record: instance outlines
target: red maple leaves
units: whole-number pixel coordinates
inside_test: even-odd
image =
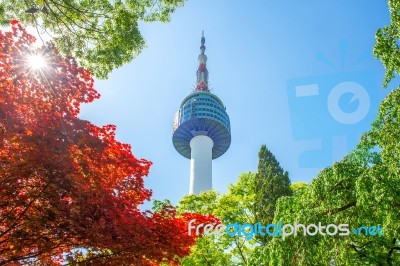
[[[188,236],[187,231],[188,216],[178,217],[173,209],[167,208],[160,213],[140,212],[137,206],[150,198],[152,192],[144,188],[143,177],[147,175],[151,162],[135,158],[129,145],[118,142],[115,138],[115,125],[99,127],[78,118],[80,104],[89,103],[100,96],[93,86],[93,80],[88,71],[78,66],[73,57],[62,58],[51,43],[35,48],[35,40],[16,21],[12,21],[12,29],[8,32],[0,32],[0,263],[19,264],[35,261],[50,264],[60,264],[68,257],[70,261],[85,260],[85,264],[118,265],[155,265],[161,262],[176,263],[178,257],[188,255],[194,242],[193,236]],[[36,69],[27,64],[28,56],[38,53],[46,62],[45,67]],[[212,222],[218,221],[213,217],[195,217]]]

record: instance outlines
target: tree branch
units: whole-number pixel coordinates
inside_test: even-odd
[[[341,207],[329,210],[323,213],[323,215],[329,214],[327,215],[333,215],[343,211],[352,207],[356,205],[356,201],[355,200]]]

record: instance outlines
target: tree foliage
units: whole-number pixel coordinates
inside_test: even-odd
[[[194,237],[187,234],[187,221],[194,218],[212,223],[218,222],[215,218],[192,214],[183,214],[178,217],[175,210],[169,206],[164,206],[157,212],[141,212],[137,206],[150,198],[151,191],[144,187],[143,177],[147,175],[151,162],[133,157],[130,145],[115,140],[115,125],[99,127],[77,117],[80,105],[92,101],[100,96],[94,88],[89,71],[79,67],[73,57],[62,58],[53,44],[35,48],[35,41],[16,21],[12,21],[12,30],[0,34],[0,263],[17,265],[39,262],[44,265],[62,264],[62,256],[67,256],[70,263],[105,265],[151,265],[166,262],[172,265],[177,263],[178,258],[189,254],[190,248],[194,243]],[[29,56],[39,54],[46,60],[46,66],[36,69],[28,65]]]
[[[276,204],[277,200],[283,196],[288,196],[292,194],[292,191],[290,187],[290,181],[288,172],[283,170],[275,156],[273,155],[265,145],[262,145],[259,152],[258,157],[259,157],[258,170],[255,180],[255,204],[254,204],[257,222],[261,222],[263,224],[270,224],[274,218]],[[268,239],[264,236],[263,240],[264,244]]]
[[[208,236],[204,236],[201,238],[196,239],[196,245],[192,247],[190,255],[181,259],[182,265],[192,266],[215,265],[230,265],[230,254],[225,253],[225,249],[227,246],[227,238],[223,237]],[[193,195],[195,194],[185,196],[179,203],[177,209],[179,213],[186,213],[188,212],[206,215],[210,214],[217,215],[218,211],[217,208],[220,196],[216,191],[212,190],[203,192],[198,195]]]
[[[400,0],[388,0],[389,11],[390,15],[390,24],[382,28],[377,30],[375,37],[376,41],[373,52],[376,58],[380,60],[383,64],[386,69],[385,79],[383,84],[386,88],[389,82],[394,78],[396,73],[399,74],[400,72],[400,52],[399,48],[400,28]]]
[[[293,193],[297,193],[297,192],[302,190],[306,188],[307,186],[308,185],[304,182],[300,181],[299,182],[295,182],[291,183],[290,187]]]
[[[63,1],[53,0],[27,0],[23,1],[3,0],[0,4],[0,19],[4,22],[13,19],[18,19],[23,25],[35,27],[39,35],[45,38],[51,37],[62,54],[75,57],[80,65],[88,69],[98,78],[106,78],[111,71],[132,60],[145,47],[145,42],[139,30],[139,22],[169,21],[171,13],[178,7],[183,6],[184,0],[87,0],[80,1],[76,0]]]
[[[237,183],[229,186],[228,193],[221,195],[215,191],[209,191],[203,192],[198,195],[189,195],[184,197],[179,203],[177,210],[180,212],[196,212],[204,215],[210,213],[219,218],[222,224],[226,225],[237,222],[242,224],[247,223],[249,218],[254,216],[250,213],[253,208],[254,200],[254,179],[255,175],[251,173],[241,174],[238,179]],[[196,241],[196,245],[192,248],[190,256],[185,257],[181,261],[183,265],[191,265],[195,266],[208,265],[246,265],[256,240],[247,241],[241,236],[230,236],[225,234],[220,236],[204,236]]]
[[[274,155],[263,145],[260,150],[259,155],[259,168],[257,173],[245,173],[239,176],[235,184],[229,186],[227,193],[221,195],[214,191],[209,191],[195,195],[190,195],[183,198],[180,202],[178,207],[178,211],[183,212],[196,212],[202,214],[210,213],[218,217],[224,225],[237,223],[242,224],[255,224],[259,222],[264,225],[271,223],[274,216],[276,203],[279,198],[284,196],[291,195],[290,181],[288,177],[288,173],[281,168]],[[266,237],[255,236],[247,241],[244,235],[238,235],[230,236],[226,234],[221,236],[206,236],[196,240],[196,246],[192,248],[191,255],[182,259],[183,265],[261,265],[262,261],[258,261],[258,254],[269,241]]]
[[[396,265],[400,263],[399,229],[400,207],[397,203],[400,199],[398,164],[395,166],[383,157],[381,161],[369,162],[370,154],[363,157],[365,161],[353,160],[352,155],[324,170],[313,180],[309,186],[290,197],[283,198],[278,201],[277,212],[274,222],[283,221],[287,223],[317,224],[320,222],[325,225],[346,223],[350,225],[350,230],[363,226],[379,226],[383,228],[383,236],[371,236],[352,234],[348,236],[301,236],[291,236],[286,239],[274,238],[263,258],[272,265],[282,264],[287,265],[328,265],[331,261],[335,261],[335,265]],[[373,140],[369,132],[365,134],[363,140],[356,151],[358,155],[365,154],[365,139]],[[387,148],[386,144],[381,147],[383,152]],[[380,139],[382,135],[375,135]],[[396,164],[400,163],[397,157]]]

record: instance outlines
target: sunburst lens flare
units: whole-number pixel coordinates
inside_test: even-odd
[[[35,54],[28,56],[28,63],[30,67],[30,68],[35,69],[41,69],[45,67],[46,66],[46,62],[44,57],[40,55],[36,54]]]

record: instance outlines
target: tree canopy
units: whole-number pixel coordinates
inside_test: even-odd
[[[283,170],[275,156],[272,153],[265,145],[262,145],[258,155],[259,158],[258,169],[255,179],[255,201],[254,205],[256,218],[256,222],[260,222],[263,224],[269,224],[273,222],[277,200],[283,196],[288,196],[292,194],[292,191],[290,187],[290,181],[288,172]],[[267,237],[263,237],[263,242],[267,242]]]
[[[35,41],[17,21],[12,21],[11,31],[6,32],[0,31],[0,217],[0,263],[18,265],[39,262],[44,265],[58,265],[65,262],[65,255],[70,263],[113,265],[119,264],[152,265],[166,262],[172,265],[178,263],[178,258],[189,254],[190,248],[194,243],[194,236],[187,235],[187,222],[194,218],[201,222],[217,223],[215,217],[184,213],[178,217],[175,210],[169,206],[161,206],[157,212],[141,212],[137,207],[150,197],[152,192],[144,187],[143,178],[147,175],[151,162],[144,159],[138,159],[132,154],[130,145],[119,142],[115,137],[115,126],[111,125],[100,127],[77,117],[81,103],[89,103],[100,96],[93,86],[93,80],[88,70],[78,66],[73,57],[62,57],[51,43],[44,46],[35,46]],[[32,56],[45,61],[41,66],[29,63]]]
[[[396,73],[399,74],[400,72],[400,54],[398,41],[400,37],[400,0],[389,0],[388,2],[390,17],[390,24],[384,27],[377,30],[375,37],[376,41],[373,52],[376,58],[380,60],[383,64],[386,69],[385,79],[383,84],[386,88],[389,82],[394,78]]]
[[[272,153],[265,145],[262,145],[258,154],[259,160],[258,173],[247,172],[239,176],[235,184],[229,185],[227,194],[220,194],[214,191],[208,191],[195,195],[185,196],[179,203],[177,208],[178,212],[195,212],[201,214],[212,214],[219,218],[224,225],[237,223],[242,225],[247,224],[255,224],[259,222],[264,225],[271,223],[275,214],[275,207],[277,202],[280,197],[291,195],[290,181],[287,172],[283,170],[278,161]],[[261,265],[258,254],[269,241],[271,237],[255,235],[248,239],[243,235],[236,234],[232,236],[225,234],[221,236],[205,236],[196,240],[196,246],[192,248],[191,254],[181,260],[184,265]]]
[[[60,1],[56,0],[27,0],[23,1],[3,0],[0,4],[0,20],[7,25],[9,20],[16,19],[25,26],[31,26],[35,27],[39,36],[50,37],[62,55],[75,57],[80,65],[90,70],[93,75],[99,78],[106,78],[111,71],[130,61],[141,52],[146,44],[139,30],[139,22],[169,22],[170,14],[178,7],[183,6],[185,0],[119,0],[115,1],[107,0]]]

